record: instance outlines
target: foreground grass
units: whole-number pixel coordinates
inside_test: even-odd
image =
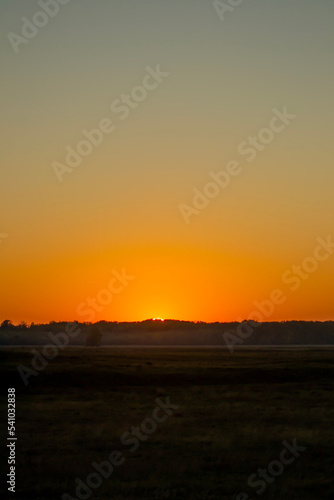
[[[64,491],[75,497],[76,477],[84,480],[93,470],[91,463],[107,460],[111,450],[119,449],[127,460],[93,492],[92,498],[100,500],[119,499],[236,499],[239,492],[246,492],[252,499],[261,497],[247,483],[248,477],[278,458],[285,439],[290,443],[294,439],[307,449],[260,495],[264,499],[285,499],[322,500],[334,498],[334,487],[331,479],[333,470],[334,372],[334,350],[241,350],[232,355],[228,351],[209,349],[98,349],[70,348],[64,351],[25,387],[18,375],[17,364],[30,365],[32,354],[25,348],[0,350],[2,395],[13,385],[17,390],[17,471],[17,497],[26,500],[60,499]],[[140,425],[144,418],[152,415],[157,396],[163,401],[167,398],[180,407],[132,453],[120,441],[121,435],[131,427]],[[1,422],[5,422],[5,416],[1,412]],[[6,401],[2,397],[3,413]]]

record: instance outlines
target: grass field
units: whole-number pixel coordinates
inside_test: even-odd
[[[76,477],[86,483],[87,476],[96,471],[91,463],[107,461],[113,450],[118,450],[124,459],[101,484],[85,497],[99,500],[142,499],[271,499],[322,500],[334,498],[333,468],[334,378],[334,350],[308,349],[239,350],[233,355],[223,349],[83,348],[69,348],[61,353],[25,387],[17,372],[17,364],[30,366],[32,355],[29,348],[4,348],[0,350],[2,398],[1,421],[5,423],[7,387],[16,387],[17,479],[17,498],[24,500],[60,499],[65,492],[76,499]],[[266,488],[262,496],[255,492],[260,488],[248,485],[248,478],[259,469],[267,469],[273,460],[279,460],[284,440],[292,444],[294,440],[305,449],[275,477],[269,474],[269,481],[261,479]],[[177,405],[163,422],[158,422],[149,434],[141,433],[146,439],[138,439],[138,446],[121,443],[121,436],[135,426],[141,426],[157,407],[156,399]],[[4,498],[15,497],[7,491]]]

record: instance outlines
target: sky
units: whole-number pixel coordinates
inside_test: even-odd
[[[0,320],[45,322],[50,321],[135,321],[155,317],[202,321],[231,321],[254,318],[259,312],[266,321],[333,319],[334,255],[330,242],[334,240],[334,183],[332,126],[333,114],[334,3],[330,0],[245,0],[232,8],[227,2],[196,0],[63,0],[37,1],[1,0],[0,8],[2,75],[2,152],[0,212]]]

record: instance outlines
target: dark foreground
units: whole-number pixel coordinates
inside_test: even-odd
[[[295,349],[285,350],[240,350],[233,354],[221,349],[136,349],[70,348],[61,353],[39,374],[29,378],[30,383],[26,388],[17,372],[18,363],[31,368],[32,355],[29,348],[5,348],[0,351],[1,371],[1,409],[2,449],[5,451],[7,388],[16,387],[17,436],[16,461],[16,497],[25,500],[48,500],[73,498],[106,500],[135,499],[260,499],[322,500],[334,498],[333,470],[334,418],[334,350]],[[1,481],[3,487],[8,466],[4,464]],[[5,498],[14,498],[14,494],[5,491]],[[76,491],[78,477],[82,486]]]

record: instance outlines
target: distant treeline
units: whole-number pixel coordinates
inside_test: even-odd
[[[217,322],[213,323],[166,320],[162,321],[149,319],[141,322],[113,322],[101,321],[96,323],[60,322],[51,321],[47,324],[24,324],[14,325],[8,320],[3,321],[0,327],[0,345],[43,345],[50,342],[47,334],[57,335],[66,332],[69,325],[76,325],[75,334],[69,337],[68,345],[87,345],[87,339],[93,330],[101,333],[99,344],[106,345],[174,345],[178,346],[245,345],[334,345],[334,321],[291,321],[258,323],[253,321],[222,323]]]

